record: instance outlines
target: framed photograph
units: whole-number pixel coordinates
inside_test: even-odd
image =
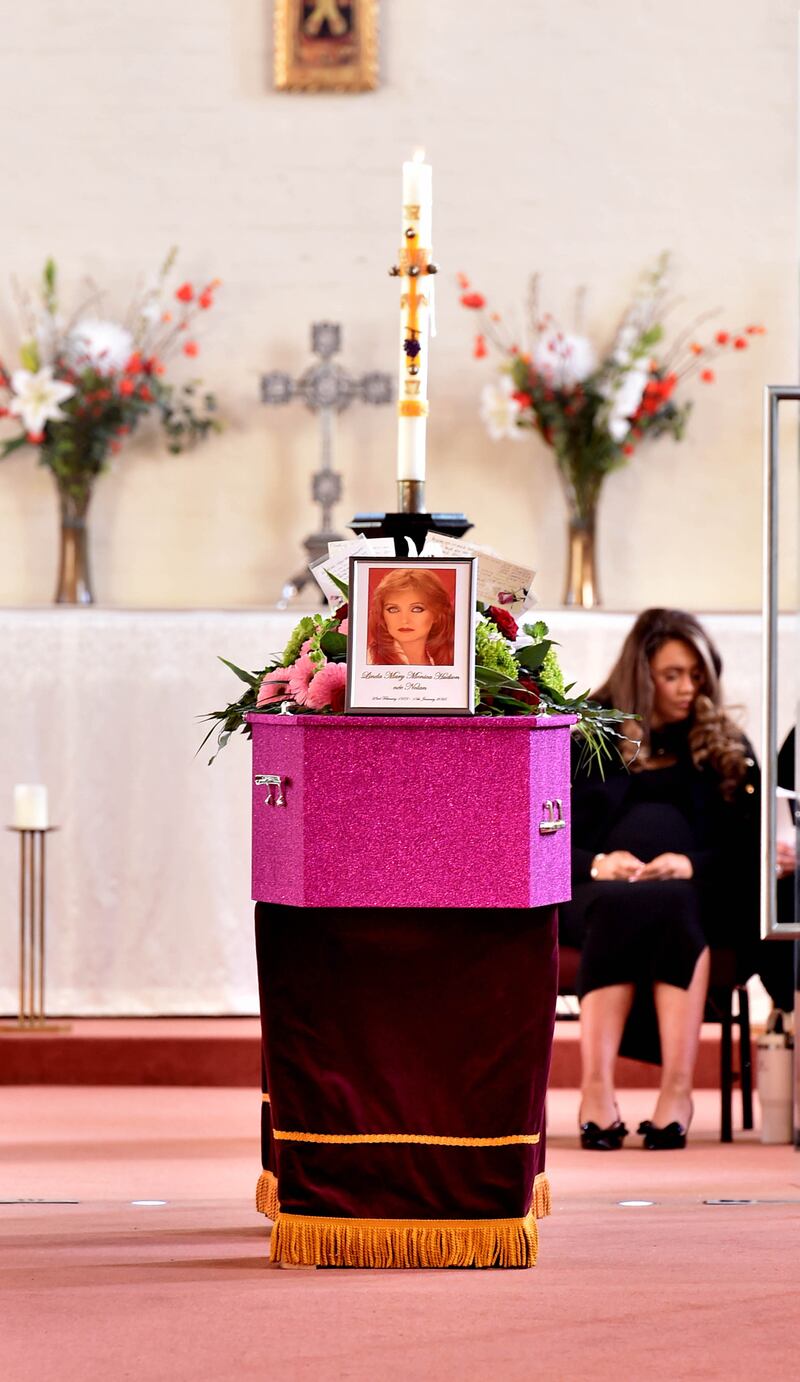
[[[274,21],[274,67],[276,87],[281,90],[306,91],[359,91],[375,89],[378,81],[378,0],[275,0]]]
[[[457,715],[474,713],[476,558],[388,558],[356,556],[350,558],[346,713]]]

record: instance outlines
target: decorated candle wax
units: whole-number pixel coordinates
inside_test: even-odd
[[[432,223],[432,167],[424,162],[424,154],[419,150],[413,161],[403,163],[402,234],[399,269],[402,280],[398,410],[398,480],[425,481],[428,354],[433,279],[428,276],[431,253]]]

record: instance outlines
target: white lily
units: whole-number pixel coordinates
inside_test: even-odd
[[[64,420],[65,416],[60,405],[75,394],[75,387],[60,380],[54,380],[52,367],[46,366],[35,372],[23,369],[15,371],[11,380],[14,396],[9,407],[9,413],[19,417],[28,433],[37,434],[42,432],[47,422]]]
[[[616,379],[606,393],[610,403],[607,427],[614,441],[621,442],[630,430],[630,419],[638,410],[649,376],[647,370],[631,368]]]
[[[514,389],[512,381],[506,376],[502,376],[497,384],[486,384],[482,389],[480,415],[492,439],[497,440],[509,437],[520,440],[524,431],[516,425],[521,410],[519,402],[511,396]]]

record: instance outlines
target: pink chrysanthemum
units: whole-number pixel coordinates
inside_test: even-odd
[[[346,617],[340,621],[337,631],[342,635],[347,636],[349,631],[349,618]]]
[[[265,674],[262,680],[257,699],[257,705],[261,706],[284,699],[288,693],[288,670],[279,668]]]
[[[309,686],[317,671],[316,665],[307,653],[303,652],[293,665],[286,670],[289,680],[289,693],[297,704],[302,705],[306,703]]]
[[[342,713],[344,709],[346,677],[346,665],[342,663],[328,663],[317,673],[309,687],[305,701],[307,709],[320,710],[330,709],[335,713]]]

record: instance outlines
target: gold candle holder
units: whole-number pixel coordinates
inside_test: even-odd
[[[19,972],[19,1014],[15,1023],[0,1024],[0,1030],[7,1032],[49,1032],[70,1030],[71,1024],[49,1021],[45,1013],[46,913],[46,836],[58,827],[35,829],[12,826],[7,828],[20,835]]]
[[[425,481],[415,479],[399,479],[397,483],[398,489],[398,509],[399,513],[422,514],[427,512],[425,505]]]

